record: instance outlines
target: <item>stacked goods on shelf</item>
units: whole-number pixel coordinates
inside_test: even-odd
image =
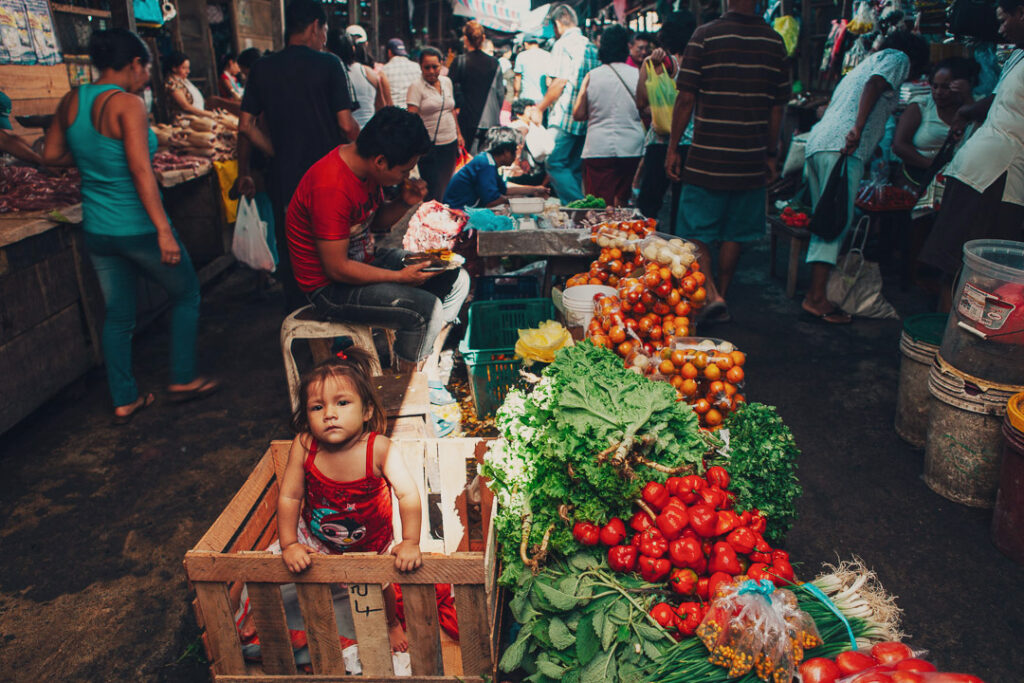
[[[178,156],[206,158],[219,161],[234,158],[237,139],[238,118],[223,111],[216,111],[207,116],[185,115],[178,117],[174,124],[157,124],[151,128],[157,137],[159,150],[168,150]]]

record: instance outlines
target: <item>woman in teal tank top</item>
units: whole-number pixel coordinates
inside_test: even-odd
[[[122,425],[155,400],[153,394],[140,395],[131,368],[131,343],[135,325],[136,283],[140,274],[157,282],[167,291],[171,302],[171,380],[167,390],[171,400],[180,401],[207,396],[218,387],[216,382],[196,374],[196,343],[200,294],[198,280],[188,255],[173,230],[163,206],[151,160],[157,145],[142,98],[136,96],[150,80],[150,53],[138,35],[123,29],[94,32],[89,45],[90,56],[101,78],[67,94],[60,103],[55,121],[47,133],[44,159],[49,163],[61,163],[71,154],[82,175],[84,240],[103,292],[106,306],[102,343],[109,386],[115,408],[114,421]]]

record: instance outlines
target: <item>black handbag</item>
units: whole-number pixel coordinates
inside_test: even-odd
[[[989,42],[1000,42],[999,29],[999,22],[996,15],[996,4],[990,0],[955,0],[948,11],[947,20],[949,33],[957,37],[970,37],[980,41]]]
[[[840,235],[845,228],[848,220],[849,200],[848,191],[847,155],[842,155],[833,168],[831,172],[809,222],[808,231],[824,240],[831,241]]]

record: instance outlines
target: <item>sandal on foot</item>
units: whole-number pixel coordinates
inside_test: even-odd
[[[819,313],[811,310],[801,305],[801,318],[818,323],[838,325],[849,324],[852,322],[852,317],[837,307],[834,307],[828,311],[823,313]]]
[[[717,301],[710,304],[703,309],[695,322],[699,325],[709,325],[730,322],[732,319],[725,301]]]
[[[137,401],[132,411],[126,414],[122,415],[115,413],[112,419],[112,424],[116,426],[121,426],[129,424],[138,413],[153,405],[156,399],[153,393],[148,393],[141,401]]]
[[[168,390],[167,393],[170,401],[176,403],[183,403],[208,397],[218,391],[220,387],[220,383],[216,380],[212,379],[204,379],[199,386],[192,389],[184,390]]]

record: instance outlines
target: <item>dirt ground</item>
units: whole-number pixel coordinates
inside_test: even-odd
[[[158,394],[158,403],[125,427],[111,427],[105,379],[99,370],[82,379],[0,440],[0,681],[204,681],[208,676],[181,561],[243,481],[272,438],[288,438],[286,389],[277,336],[283,309],[279,293],[260,299],[251,273],[235,270],[204,292],[201,346],[203,366],[225,380],[221,393],[201,402],[175,406],[161,396],[167,369],[167,332],[162,321],[148,327],[136,341],[136,366],[141,386]],[[990,512],[958,506],[930,492],[920,479],[923,455],[901,442],[892,430],[898,372],[899,321],[860,321],[841,329],[798,320],[798,303],[785,298],[781,282],[767,279],[767,251],[762,244],[745,256],[730,298],[735,322],[710,330],[749,352],[747,397],[777,406],[803,451],[799,474],[805,489],[798,520],[786,544],[804,575],[815,575],[823,563],[858,555],[879,572],[883,585],[898,596],[912,644],[926,649],[941,668],[974,672],[990,683],[1020,681],[1024,665],[1023,568],[1004,558],[989,542]],[[926,310],[921,297],[893,289],[889,296],[904,315]]]

